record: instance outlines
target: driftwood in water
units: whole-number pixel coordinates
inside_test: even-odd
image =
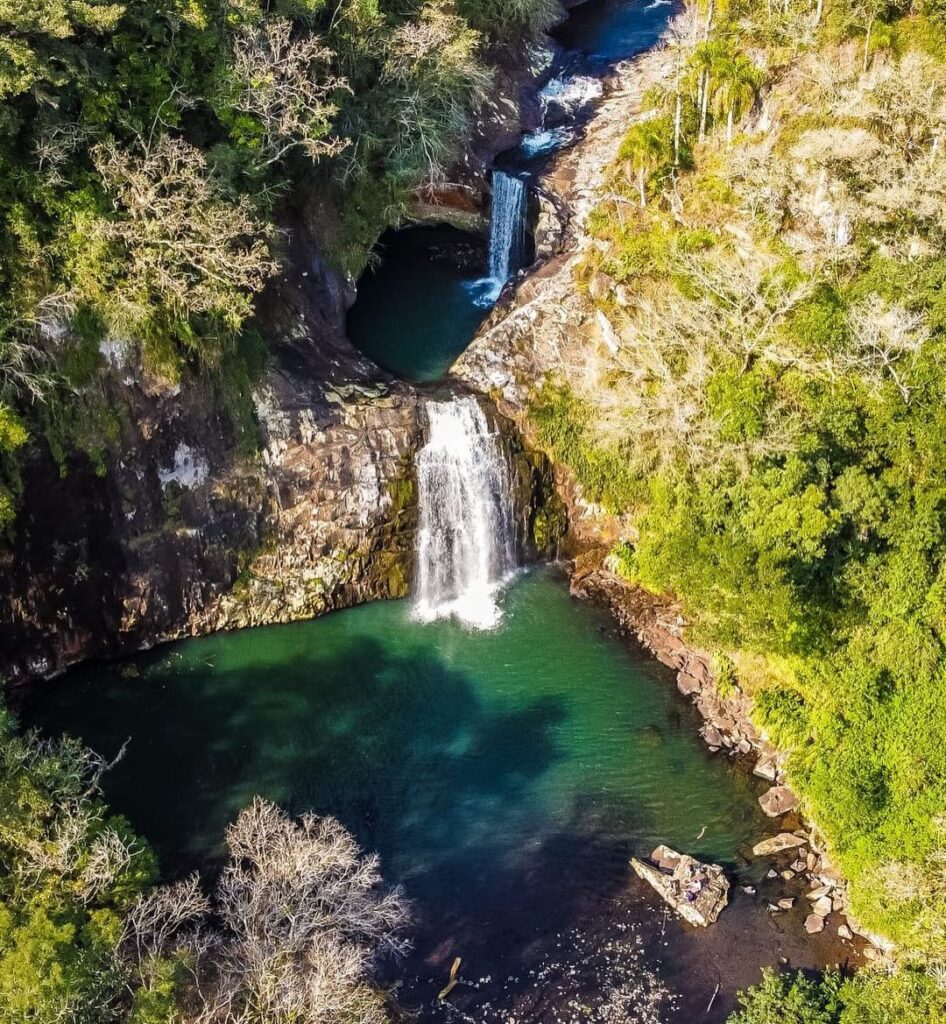
[[[462,962],[461,957],[456,957],[452,964],[449,976],[448,984],[442,989],[438,995],[438,1000],[443,1001],[452,991],[458,983],[457,975]]]

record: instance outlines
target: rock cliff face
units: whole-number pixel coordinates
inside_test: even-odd
[[[137,368],[133,354],[106,367],[100,381],[113,405],[123,410],[120,441],[98,474],[87,459],[73,455],[63,476],[47,451],[37,448],[24,476],[24,515],[17,528],[18,544],[4,552],[0,580],[0,666],[14,681],[54,673],[82,657],[122,654],[183,634],[303,617],[377,596],[403,595],[409,578],[412,541],[411,458],[422,429],[414,390],[387,377],[351,347],[341,331],[351,289],[315,258],[296,256],[295,270],[266,296],[259,314],[270,340],[271,362],[253,397],[261,432],[261,451],[241,456],[241,439],[216,390],[197,379],[178,389],[149,379]]]
[[[321,262],[317,238],[322,210],[316,197],[300,197],[287,274],[263,295],[257,317],[271,356],[252,398],[260,438],[251,423],[240,427],[215,381],[198,377],[174,387],[143,372],[135,350],[102,350],[106,360],[95,381],[110,409],[118,410],[119,434],[98,464],[76,452],[61,466],[41,444],[31,452],[24,472],[22,506],[13,546],[0,547],[0,676],[17,683],[54,674],[83,658],[117,656],[184,635],[303,618],[371,599],[404,596],[410,584],[416,511],[412,464],[423,434],[425,394],[385,373],[355,350],[344,336],[345,314],[354,298],[354,286]],[[449,185],[418,198],[417,219],[468,219],[464,227],[486,228],[487,169],[496,153],[510,146],[534,116],[535,92],[550,54],[538,48],[525,62],[512,53]],[[547,500],[551,490],[548,470],[510,436],[524,546],[536,531],[550,545],[559,519]]]

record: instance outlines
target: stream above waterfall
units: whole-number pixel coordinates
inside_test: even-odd
[[[573,8],[554,34],[562,49],[555,57],[551,76],[539,95],[543,122],[522,137],[519,145],[498,156],[490,176],[490,224],[487,250],[471,262],[467,255],[484,245],[478,237],[446,226],[410,226],[387,232],[376,248],[376,262],[365,271],[358,282],[358,296],[347,317],[348,336],[361,351],[393,374],[415,383],[441,380],[472,339],[481,322],[510,280],[533,260],[530,241],[528,183],[552,153],[578,140],[584,119],[603,90],[603,80],[613,62],[639,54],[656,43],[677,5],[669,0],[589,0]],[[450,252],[466,253],[462,259],[451,259]]]

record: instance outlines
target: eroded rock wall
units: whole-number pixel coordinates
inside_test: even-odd
[[[47,449],[37,445],[24,471],[23,514],[16,527],[16,544],[3,550],[0,571],[0,670],[16,681],[53,674],[81,658],[128,653],[180,635],[308,616],[376,597],[399,596],[406,592],[413,541],[412,457],[420,436],[419,407],[414,390],[387,377],[352,348],[343,335],[344,312],[351,298],[349,286],[311,255],[296,254],[292,272],[266,295],[259,314],[270,341],[272,359],[253,396],[260,429],[260,448],[250,455],[218,392],[199,379],[174,388],[143,374],[132,350],[109,360],[98,381],[112,406],[121,410],[121,435],[100,466],[75,453],[61,471]]]

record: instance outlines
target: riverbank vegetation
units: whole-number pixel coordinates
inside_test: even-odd
[[[283,264],[289,209],[314,195],[324,255],[342,271],[358,273],[382,229],[397,221],[414,186],[445,174],[490,86],[501,47],[519,46],[559,15],[556,0],[390,2],[386,0],[282,0],[274,5],[214,0],[68,3],[50,0],[36,5],[17,3],[0,8],[0,426],[0,529],[14,518],[18,486],[17,459],[28,433],[46,434],[51,419],[61,425],[79,419],[96,438],[66,437],[78,449],[108,444],[110,416],[83,397],[106,352],[139,349],[146,368],[173,383],[186,373],[227,362],[245,375],[251,370],[232,353],[252,311],[254,297]]]
[[[389,1019],[387,994],[371,980],[378,958],[402,953],[407,907],[399,892],[382,888],[376,856],[363,856],[353,839],[335,819],[304,815],[298,822],[259,798],[243,811],[227,832],[228,858],[209,897],[196,874],[170,885],[158,885],[155,856],[124,819],[111,815],[101,798],[100,781],[110,765],[71,738],[49,741],[19,731],[3,711],[0,730],[0,1019],[11,1024],[114,1024],[210,1024],[295,1021],[380,1024]]]
[[[788,775],[850,884],[852,910],[863,926],[897,943],[897,971],[890,980],[868,975],[845,987],[822,1015],[746,1013],[739,1020],[946,1020],[944,880],[946,783],[946,528],[946,322],[944,316],[946,205],[946,12],[937,2],[802,1],[765,5],[732,2],[688,7],[669,40],[667,75],[648,95],[643,119],[628,130],[604,201],[589,220],[595,242],[578,281],[613,330],[611,344],[588,356],[581,374],[551,378],[534,399],[532,414],[541,438],[575,470],[588,498],[632,518],[636,530],[613,563],[636,582],[680,598],[701,641],[734,659],[740,686],[752,694],[759,722],[790,756]]]

